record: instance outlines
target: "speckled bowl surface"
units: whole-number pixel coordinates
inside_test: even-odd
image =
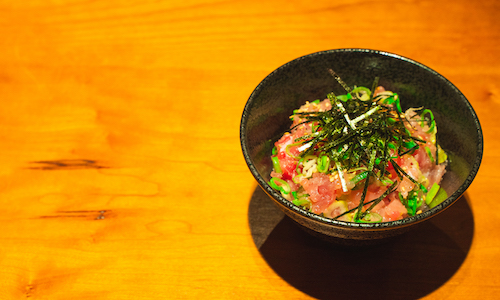
[[[478,172],[483,152],[483,139],[481,127],[477,116],[467,99],[451,82],[433,70],[413,60],[391,53],[365,49],[337,49],[314,53],[300,57],[281,66],[270,74],[258,85],[250,96],[243,111],[240,127],[240,137],[243,154],[250,171],[263,189],[285,214],[302,226],[307,231],[323,239],[349,244],[351,242],[361,243],[380,240],[401,234],[419,223],[427,220],[451,206],[467,189]],[[378,223],[357,223],[334,220],[317,215],[294,205],[268,184],[272,167],[270,156],[274,144],[289,127],[291,123],[289,117],[293,111],[308,101],[325,98],[327,93],[346,94],[343,89],[328,72],[329,68],[333,69],[348,85],[371,86],[375,77],[380,77],[379,85],[399,94],[403,109],[423,106],[432,110],[438,129],[438,141],[449,157],[449,164],[441,185],[450,197],[432,209],[412,217],[397,221]]]

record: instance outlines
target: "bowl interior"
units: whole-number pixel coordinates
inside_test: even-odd
[[[412,107],[424,107],[432,110],[438,129],[438,141],[451,159],[441,185],[447,191],[449,198],[439,205],[427,212],[402,220],[377,224],[363,224],[364,227],[387,227],[420,221],[442,210],[457,200],[472,182],[478,170],[482,158],[483,144],[482,133],[478,118],[467,99],[453,84],[433,70],[412,60],[393,54],[373,50],[359,49],[340,49],[314,53],[294,60],[280,67],[270,74],[259,84],[251,95],[245,107],[242,117],[240,132],[241,143],[244,156],[249,168],[261,187],[280,204],[298,213],[324,223],[343,226],[352,226],[356,223],[336,221],[315,215],[293,205],[267,184],[272,167],[270,155],[274,143],[291,125],[289,118],[293,111],[306,102],[325,98],[327,93],[345,94],[344,90],[328,72],[330,67],[350,86],[356,85],[371,88],[375,77],[379,77],[379,85],[399,94],[403,110]]]

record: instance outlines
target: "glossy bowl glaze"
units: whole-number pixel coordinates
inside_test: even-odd
[[[283,65],[268,75],[255,89],[248,99],[242,115],[240,127],[240,138],[243,154],[250,171],[262,188],[283,212],[309,232],[325,240],[349,244],[368,244],[401,234],[416,225],[429,219],[448,208],[465,192],[478,172],[483,152],[483,136],[479,120],[468,100],[452,83],[435,71],[413,60],[391,53],[365,49],[338,49],[314,53],[300,57]],[[396,221],[377,223],[357,223],[334,220],[315,214],[296,206],[284,198],[268,184],[272,167],[270,156],[274,144],[291,125],[289,117],[293,111],[308,101],[325,98],[326,94],[333,91],[337,94],[346,93],[328,72],[329,68],[333,69],[348,85],[371,86],[375,77],[380,77],[379,85],[399,94],[403,110],[412,107],[424,107],[432,110],[438,129],[438,141],[449,157],[449,164],[441,185],[450,197],[432,209],[415,216]]]

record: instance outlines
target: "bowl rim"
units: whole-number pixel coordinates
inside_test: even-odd
[[[291,213],[302,215],[313,221],[329,226],[355,230],[384,230],[403,227],[418,223],[431,218],[442,212],[458,200],[471,184],[478,172],[482,159],[484,147],[484,139],[479,119],[471,104],[459,89],[445,77],[429,67],[412,59],[393,53],[379,50],[360,48],[341,48],[319,51],[304,55],[294,59],[280,66],[266,76],[257,86],[252,92],[247,101],[243,110],[240,125],[240,143],[245,161],[253,176],[262,189],[278,204],[282,207],[288,209]],[[253,164],[247,146],[247,138],[245,130],[250,110],[253,101],[260,92],[265,84],[278,72],[285,68],[302,60],[316,56],[343,53],[353,53],[351,52],[363,53],[367,53],[403,61],[417,66],[437,77],[451,88],[463,101],[473,118],[478,135],[478,142],[475,159],[470,172],[462,185],[452,194],[440,204],[429,210],[419,214],[399,220],[379,223],[359,223],[336,220],[318,215],[293,204],[270,186],[261,176]]]

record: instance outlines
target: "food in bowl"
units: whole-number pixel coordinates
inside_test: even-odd
[[[417,227],[449,209],[466,191],[478,173],[482,158],[484,142],[480,122],[471,104],[456,86],[439,73],[420,63],[397,54],[368,49],[334,49],[308,54],[297,58],[277,68],[264,78],[255,88],[249,97],[242,113],[240,127],[240,139],[243,156],[251,173],[260,187],[269,195],[269,199],[288,217],[309,233],[324,240],[345,245],[369,245],[397,236]],[[439,185],[449,195],[446,199],[431,209],[413,216],[394,221],[373,223],[349,222],[322,216],[296,205],[284,198],[281,192],[271,187],[269,183],[273,166],[271,155],[274,144],[290,127],[290,115],[308,100],[323,99],[332,91],[339,95],[345,94],[341,86],[334,83],[326,68],[337,70],[345,82],[371,87],[375,78],[380,77],[379,84],[388,90],[395,91],[401,99],[401,107],[405,112],[409,107],[430,109],[439,128],[438,135],[439,145],[445,150],[448,157],[446,171]]]
[[[338,96],[332,92],[327,94],[326,99],[308,102],[292,112],[290,129],[275,142],[271,158],[273,165],[269,185],[280,192],[285,199],[314,213],[331,219],[359,223],[373,223],[394,221],[419,214],[436,206],[448,197],[446,191],[439,186],[446,171],[447,155],[437,142],[437,127],[432,111],[423,107],[402,110],[399,95],[378,85],[377,77],[370,89],[362,86],[351,88],[331,70],[330,71],[347,93]]]

